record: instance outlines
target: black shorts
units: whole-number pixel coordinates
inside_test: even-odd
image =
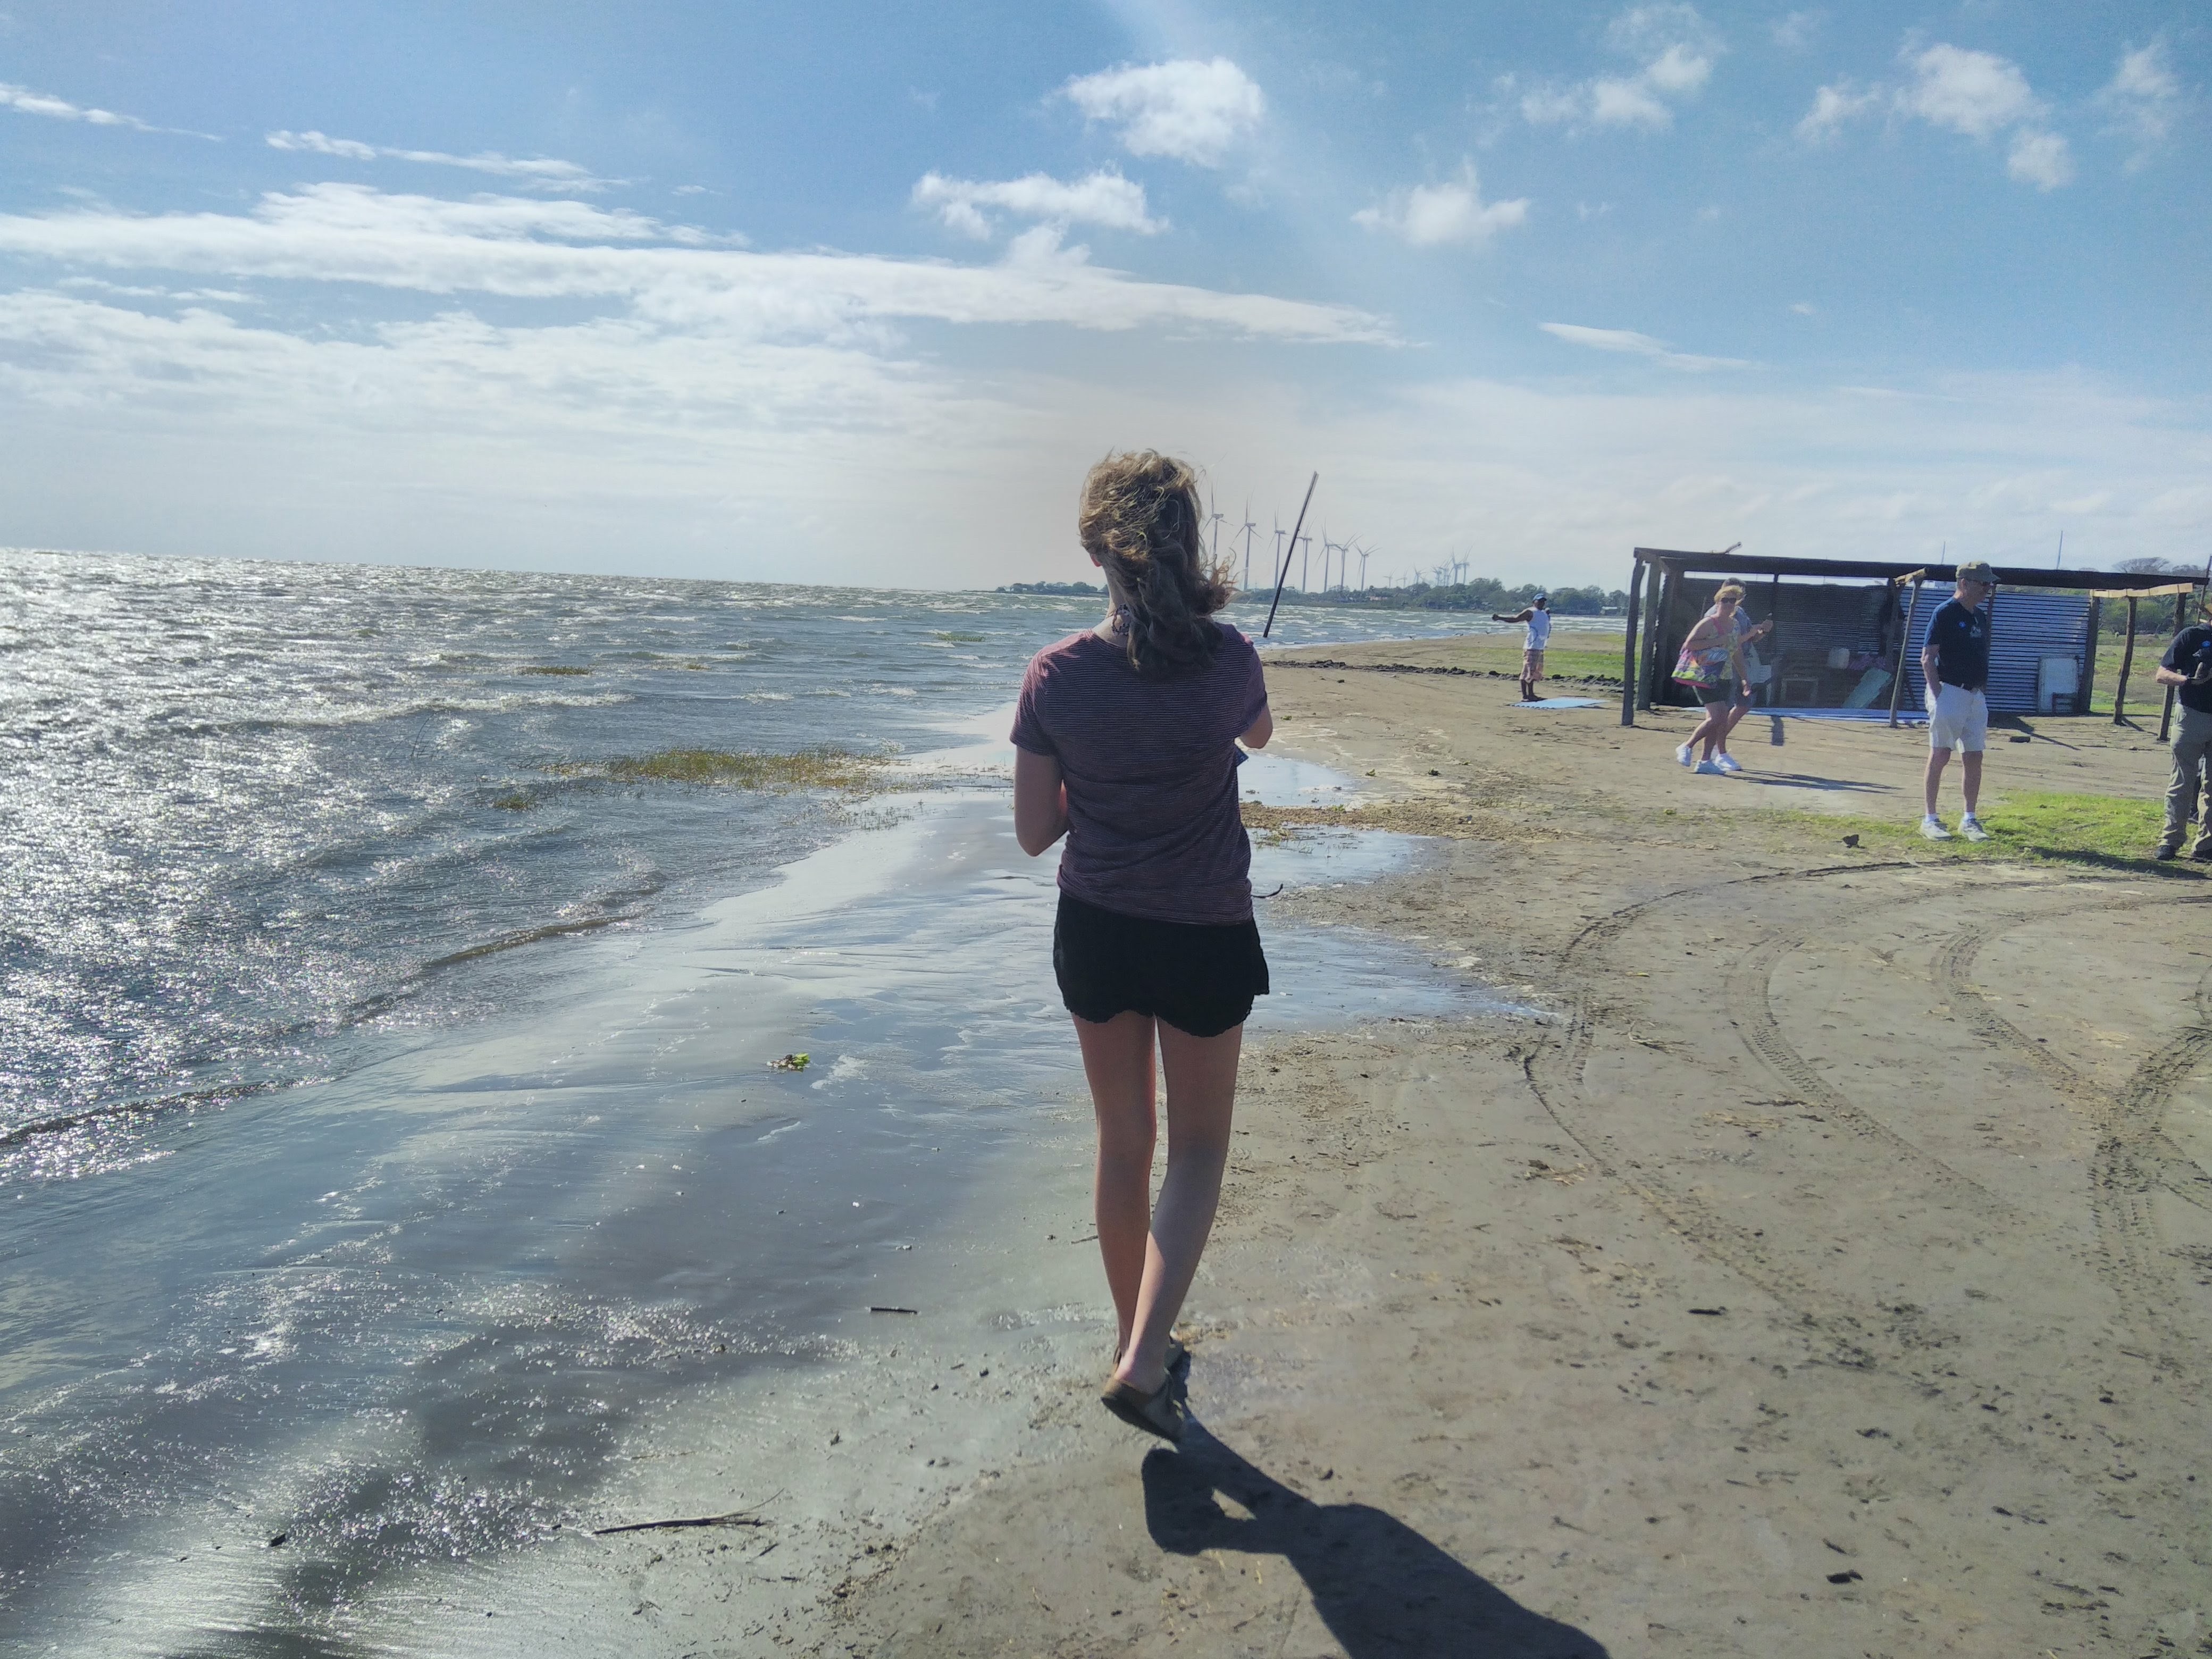
[[[1155,1017],[1193,1036],[1208,1037],[1222,1034],[1248,1019],[1255,998],[1269,992],[1268,969],[1255,921],[1210,926],[1127,917],[1060,893],[1054,936],[1054,966],[1065,1005],[1078,1018],[1101,1024],[1130,1010]]]

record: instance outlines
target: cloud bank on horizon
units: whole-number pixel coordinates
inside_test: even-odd
[[[2205,40],[2148,5],[2063,24],[1644,3],[1534,19],[1512,8],[1311,16],[1289,49],[1236,13],[1131,5],[1048,38],[999,4],[871,23],[872,69],[845,52],[859,26],[809,9],[659,30],[570,21],[524,40],[461,30],[427,5],[350,40],[266,15],[266,84],[236,80],[222,35],[181,17],[121,50],[93,23],[17,24],[0,38],[0,438],[21,461],[0,494],[0,543],[958,586],[1072,572],[1068,501],[1081,468],[1106,447],[1155,445],[1192,454],[1224,498],[1267,504],[1319,466],[1331,518],[1419,569],[1456,554],[1492,572],[1612,582],[1635,542],[1867,556],[1961,547],[2003,562],[2039,562],[2065,531],[2068,563],[2203,556],[2212,510],[2202,179]],[[963,46],[981,30],[1007,43],[988,65]]]

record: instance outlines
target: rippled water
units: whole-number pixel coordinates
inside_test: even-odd
[[[395,1571],[532,1548],[574,1519],[660,1403],[752,1368],[830,1364],[855,1297],[925,1259],[909,1251],[981,1168],[1028,1133],[1038,1100],[1080,1087],[1046,963],[1052,869],[1012,849],[993,742],[1028,654],[1091,619],[1091,602],[413,570],[0,555],[0,1639],[70,1651],[314,1652]],[[1279,937],[1267,1023],[1462,1006],[1387,942]],[[894,797],[610,781],[606,763],[675,749],[789,752],[819,744],[897,757]],[[1380,848],[1322,842],[1262,852],[1267,881],[1355,874]],[[1297,612],[1288,641],[1398,632],[1408,618]],[[817,1062],[805,1074],[772,1073],[766,1060],[805,1045]],[[1318,775],[1277,766],[1285,793],[1328,789]]]

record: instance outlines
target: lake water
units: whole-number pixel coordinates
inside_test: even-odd
[[[867,1305],[945,1299],[927,1242],[1025,1158],[1061,1160],[1082,1085],[1048,969],[1053,866],[1014,848],[1006,806],[1006,712],[1028,655],[1094,618],[1089,600],[17,553],[0,555],[0,819],[8,921],[0,935],[0,1644],[29,1652],[261,1653],[393,1651],[394,1598],[437,1572],[532,1560],[621,1487],[642,1443],[746,1378],[802,1375],[834,1393]],[[1496,1004],[1391,941],[1267,929],[1276,988],[1254,1028],[1474,1012]],[[824,746],[884,761],[867,791],[672,783],[634,763],[676,750],[786,756]],[[1416,854],[1393,838],[1333,836],[1260,850],[1257,886],[1361,878]],[[1448,631],[1450,616],[1288,610],[1276,632],[1287,643]],[[1271,799],[1340,799],[1346,780],[1264,757],[1246,775]]]

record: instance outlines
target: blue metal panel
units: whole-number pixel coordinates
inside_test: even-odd
[[[1992,713],[2034,714],[2039,660],[2045,656],[2070,656],[2086,673],[2091,597],[2087,592],[2062,590],[2004,589],[1990,600],[1991,656],[1988,702]],[[1903,697],[1910,707],[1924,709],[1926,699],[1919,661],[1936,611],[1954,595],[1952,585],[1930,582],[1923,586],[1905,652],[1907,684]],[[1910,589],[1900,591],[1900,608],[1910,605]]]

